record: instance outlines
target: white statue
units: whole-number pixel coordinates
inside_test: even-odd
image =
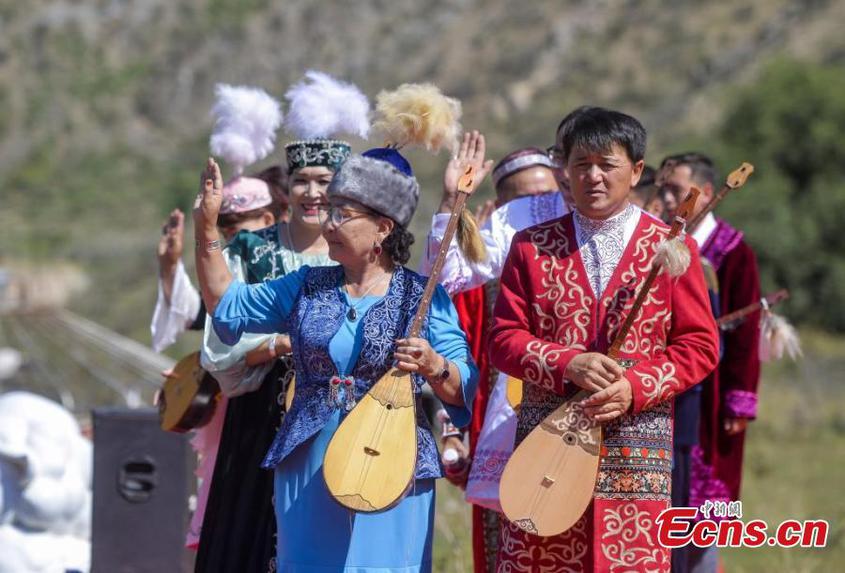
[[[79,425],[71,414],[60,405],[43,397],[25,392],[10,392],[0,395],[0,573],[63,573],[69,570],[87,572],[90,567],[90,541],[92,486],[92,444],[80,432]]]

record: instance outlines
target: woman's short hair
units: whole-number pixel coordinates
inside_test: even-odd
[[[415,240],[413,235],[404,227],[395,223],[392,230],[382,243],[382,247],[395,264],[403,265],[407,263],[410,258],[411,254],[410,250]]]

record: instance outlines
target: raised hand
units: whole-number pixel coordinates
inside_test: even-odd
[[[157,252],[160,269],[164,271],[175,268],[181,258],[183,250],[184,232],[184,213],[178,209],[174,209],[170,214],[167,221],[162,228],[162,234],[158,246]]]
[[[492,169],[494,161],[485,159],[486,151],[486,143],[483,135],[475,131],[465,133],[457,154],[448,163],[444,173],[443,201],[441,205],[441,213],[449,202],[453,202],[458,192],[458,181],[465,171],[467,166],[471,166],[476,170],[473,179],[473,184],[468,192],[473,193]]]
[[[213,158],[209,158],[205,168],[201,175],[200,189],[194,205],[193,214],[195,229],[198,238],[216,234],[217,221],[222,201],[223,180],[219,166]]]

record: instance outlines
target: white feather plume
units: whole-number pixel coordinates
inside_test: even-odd
[[[761,361],[780,360],[786,352],[793,360],[803,355],[800,344],[800,340],[796,330],[785,318],[770,312],[765,312],[761,320],[760,343],[759,350]]]
[[[236,175],[240,175],[245,167],[267,157],[274,149],[276,133],[282,122],[283,116],[280,103],[263,90],[255,87],[218,84],[215,89],[216,100],[212,110],[215,121],[210,143],[211,153],[219,156],[234,167]]]
[[[688,247],[680,237],[676,237],[668,241],[664,241],[659,245],[655,254],[654,263],[664,269],[674,278],[684,274],[690,265],[691,257]]]
[[[309,70],[304,79],[290,88],[285,95],[289,102],[289,109],[285,124],[285,129],[298,139],[330,138],[336,137],[343,133],[366,139],[370,129],[370,104],[368,98],[353,84],[340,81],[322,72]]]

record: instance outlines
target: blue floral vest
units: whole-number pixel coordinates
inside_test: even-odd
[[[337,408],[330,403],[330,379],[338,373],[329,353],[329,343],[342,325],[347,306],[338,288],[344,270],[338,267],[312,267],[308,272],[289,319],[296,376],[296,388],[294,400],[262,464],[266,468],[272,468],[279,464],[298,446],[320,431]],[[356,399],[360,399],[392,366],[395,340],[407,336],[425,286],[425,278],[403,267],[397,267],[385,297],[371,306],[362,318],[364,333],[362,347],[352,372]],[[442,476],[442,468],[430,425],[422,408],[420,394],[424,379],[413,374],[417,416],[417,445],[418,451],[416,479],[437,478]],[[428,332],[426,320],[421,336]],[[341,408],[341,421],[347,413]]]

